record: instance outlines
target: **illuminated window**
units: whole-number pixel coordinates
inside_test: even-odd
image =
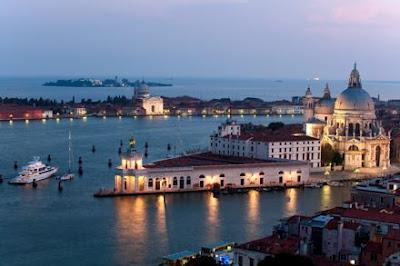
[[[174,177],[173,180],[173,185],[176,186],[177,186],[177,177]]]

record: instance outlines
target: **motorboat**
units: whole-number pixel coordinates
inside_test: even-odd
[[[35,157],[34,156],[33,161],[29,162],[27,166],[24,166],[20,172],[19,172],[17,177],[14,178],[9,181],[9,184],[28,184],[41,181],[51,177],[52,176],[58,171],[58,167],[50,166],[45,164],[41,161],[39,157]]]

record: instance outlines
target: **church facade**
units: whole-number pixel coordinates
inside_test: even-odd
[[[374,102],[370,96],[362,87],[360,75],[355,64],[348,81],[348,88],[343,91],[336,99],[331,98],[330,91],[327,85],[323,92],[323,97],[319,98],[313,97],[310,87],[307,89],[306,94],[303,98],[305,129],[307,135],[321,139],[322,153],[325,149],[329,149],[339,153],[343,161],[344,169],[349,170],[354,170],[360,168],[377,168],[384,169],[390,166],[390,132],[385,132],[381,122],[376,118]]]

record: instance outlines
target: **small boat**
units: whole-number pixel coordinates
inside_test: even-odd
[[[336,181],[332,181],[328,182],[328,185],[331,186],[336,187],[340,187],[344,186],[344,184],[340,182]]]
[[[269,192],[273,190],[270,188],[264,187],[266,188],[262,188],[262,190],[265,192]]]
[[[49,166],[45,164],[41,161],[39,157],[35,157],[34,156],[33,161],[29,162],[27,166],[23,167],[21,172],[18,173],[18,176],[12,179],[7,183],[12,184],[18,184],[22,185],[26,184],[35,183],[51,177],[52,176],[58,171],[58,167]]]
[[[321,188],[322,186],[322,184],[318,183],[307,183],[309,184],[305,184],[304,187],[309,188]]]
[[[57,179],[61,181],[65,181],[72,180],[74,178],[74,174],[72,172],[71,167],[72,163],[71,156],[72,158],[71,137],[71,131],[69,131],[69,136],[68,141],[69,139],[68,152],[68,171],[64,174],[63,175],[56,178]]]

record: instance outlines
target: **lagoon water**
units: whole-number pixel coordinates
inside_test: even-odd
[[[303,96],[308,84],[308,80],[285,79],[279,82],[271,79],[254,79],[195,78],[176,78],[172,79],[160,78],[149,78],[146,80],[156,81],[166,83],[172,83],[173,87],[157,87],[151,88],[152,93],[156,95],[160,95],[169,97],[187,95],[204,99],[223,98],[229,97],[234,100],[243,99],[247,97],[257,97],[268,101],[284,99],[291,99],[292,96]],[[41,78],[0,78],[0,97],[28,97],[39,98],[39,97],[62,100],[71,100],[74,95],[77,101],[83,98],[90,98],[96,100],[103,100],[109,95],[113,96],[118,95],[132,96],[133,92],[133,88],[87,88],[65,87],[50,87],[40,86],[47,81],[53,81],[59,79],[66,79],[69,77],[43,77]],[[363,87],[369,92],[372,97],[377,97],[380,95],[380,99],[393,99],[400,98],[400,81],[371,81],[363,80]],[[322,91],[327,81],[330,85],[331,91],[333,98],[347,87],[347,81],[343,80],[322,80],[320,81],[311,81],[311,85],[312,91],[315,96],[322,96]],[[139,77],[127,77],[131,80],[135,80]]]
[[[117,118],[77,120],[46,121],[16,122],[12,124],[5,122],[0,123],[0,173],[7,178],[15,176],[14,161],[22,165],[36,155],[46,158],[49,153],[54,157],[51,163],[61,167],[61,172],[66,170],[68,129],[72,130],[74,158],[83,157],[84,175],[66,183],[61,194],[57,189],[57,181],[52,179],[40,182],[37,188],[12,186],[4,182],[0,185],[0,265],[157,265],[161,256],[187,249],[196,249],[202,245],[222,240],[241,242],[265,236],[271,232],[272,227],[280,218],[298,213],[307,214],[338,205],[349,198],[349,188],[325,187],[321,189],[291,189],[281,192],[260,193],[253,191],[245,195],[225,195],[217,199],[208,193],[193,193],[166,195],[166,204],[158,195],[117,198],[94,198],[92,194],[102,187],[112,187],[114,170],[107,167],[109,157],[116,165],[118,161],[118,147],[121,139],[125,145],[132,134],[137,138],[138,148],[142,149],[145,142],[149,143],[149,161],[166,157],[168,142],[172,145],[176,154],[188,150],[207,146],[209,134],[227,117],[188,117],[184,118],[170,117],[149,119]],[[238,121],[267,124],[278,120],[287,123],[301,122],[301,117],[258,117],[235,117]],[[91,152],[92,145],[96,145],[96,153]]]

